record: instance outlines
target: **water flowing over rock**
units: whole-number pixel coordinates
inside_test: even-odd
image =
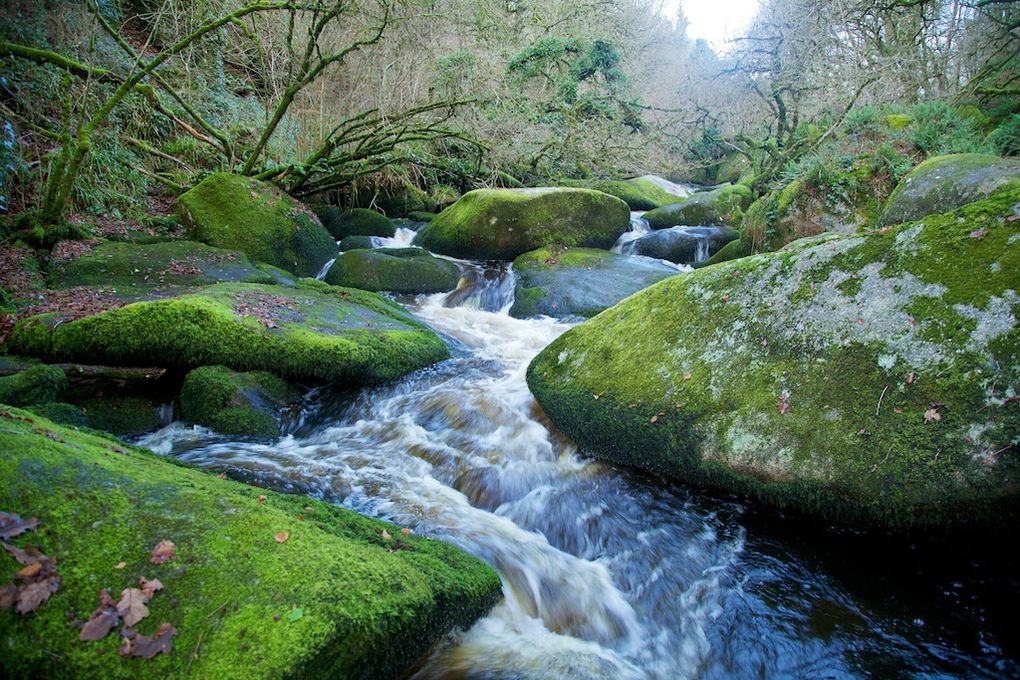
[[[601,250],[580,248],[569,249],[545,248],[521,256],[514,261],[513,267],[517,275],[514,304],[510,311],[510,315],[521,318],[543,315],[559,318],[593,316],[623,299],[661,280],[677,274],[677,269],[661,261],[639,257],[630,257]]]
[[[588,451],[608,459],[825,517],[890,525],[956,524],[973,520],[1002,520],[1016,510],[1020,487],[1014,444],[1020,434],[1020,416],[1014,395],[1020,390],[1020,333],[1017,328],[1020,225],[1012,218],[1020,199],[1015,187],[953,212],[864,237],[837,237],[706,269],[655,285],[558,338],[529,366],[529,384],[552,421]]]
[[[654,230],[679,225],[693,226],[698,225],[716,225],[739,226],[743,216],[743,212],[751,203],[752,191],[744,185],[724,185],[713,189],[695,193],[681,202],[668,205],[648,212],[643,216]]]
[[[728,243],[739,238],[739,233],[734,229],[723,227],[694,227],[684,226],[657,230],[622,245],[622,253],[630,255],[639,255],[677,263],[691,265],[705,261],[717,252]]]
[[[414,239],[414,244],[435,252],[455,257],[488,260],[512,260],[522,254],[550,244],[609,249],[628,227],[630,211],[626,203],[619,199],[597,191],[569,188],[532,188],[528,189],[487,189],[471,191],[425,226]]]

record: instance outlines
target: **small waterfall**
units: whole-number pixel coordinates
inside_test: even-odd
[[[495,313],[505,313],[513,306],[516,276],[509,264],[503,263],[482,264],[465,261],[458,261],[462,266],[462,277],[456,289],[445,296],[443,305],[448,308],[463,307]]]
[[[625,245],[651,232],[650,226],[647,220],[642,216],[646,214],[642,211],[632,211],[631,213],[629,229],[621,235],[616,244],[612,247],[611,252],[622,254],[626,254]]]
[[[323,280],[336,260],[336,258],[334,257],[324,264],[320,271],[316,274],[315,279],[318,280]]]
[[[373,247],[400,248],[411,246],[416,233],[413,229],[401,227],[396,229],[394,236],[390,238],[382,237],[373,237]]]

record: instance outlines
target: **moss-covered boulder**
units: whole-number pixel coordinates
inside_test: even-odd
[[[739,239],[740,233],[730,227],[674,227],[655,231],[624,244],[623,253],[666,260],[680,264],[692,265],[707,260],[728,243]]]
[[[335,239],[339,241],[352,236],[376,236],[389,238],[393,236],[396,228],[393,222],[387,217],[373,210],[358,208],[344,210],[334,207],[320,207],[315,210],[328,231]]]
[[[27,366],[12,375],[0,377],[0,403],[18,406],[23,406],[59,401],[68,387],[68,382],[64,372],[60,367],[41,364]]]
[[[444,543],[401,533],[399,528],[311,498],[280,495],[179,466],[145,451],[56,425],[25,411],[0,408],[0,509],[40,520],[39,528],[11,540],[18,547],[34,546],[55,559],[61,585],[33,614],[19,615],[13,608],[0,610],[4,674],[13,677],[144,678],[278,678],[285,677],[395,678],[455,626],[467,627],[499,600],[500,582],[496,574],[478,560]],[[99,590],[106,589],[117,601],[123,589],[139,587],[140,579],[158,579],[163,587],[147,603],[148,615],[132,628],[137,635],[149,636],[164,622],[175,628],[171,651],[145,659],[118,654],[122,639],[117,626],[99,641],[80,641],[81,626],[100,605]],[[171,559],[159,565],[150,560],[155,547],[163,541],[174,543]],[[7,551],[0,552],[0,568],[7,577],[21,567]]]
[[[576,188],[585,188],[603,192],[625,201],[632,210],[650,210],[684,200],[688,194],[678,194],[669,192],[655,180],[668,185],[669,183],[654,176],[644,176],[625,180],[598,179],[590,180],[574,180],[570,179],[562,180],[558,183],[562,186]]]
[[[629,226],[630,210],[624,201],[598,191],[572,188],[533,188],[529,189],[485,189],[472,191],[441,213],[415,236],[414,244],[435,252],[456,257],[489,260],[510,260],[546,245],[583,246],[609,249]]]
[[[932,158],[920,164],[906,175],[886,202],[881,217],[881,224],[890,225],[911,220],[916,220],[931,214],[942,213],[987,196],[1003,184],[1020,178],[1020,160],[980,154],[958,154]]]
[[[50,272],[50,286],[59,289],[79,286],[96,287],[115,291],[119,297],[136,298],[160,297],[221,282],[275,283],[274,276],[253,266],[243,253],[216,248],[193,241],[175,241],[143,245],[121,242],[102,242],[77,257],[53,262]]]
[[[454,262],[434,256],[422,248],[399,248],[360,249],[343,252],[336,260],[324,278],[327,283],[366,290],[416,294],[446,292],[456,288],[460,277],[460,269]]]
[[[939,525],[1015,518],[1020,496],[1020,458],[1015,450],[1020,428],[1020,329],[1016,326],[1020,304],[1020,222],[1003,218],[1020,211],[1020,186],[951,213],[866,236],[840,237],[706,268],[656,284],[558,338],[535,359],[528,369],[528,384],[552,421],[587,452],[699,485],[744,494],[776,506],[833,519],[890,526]]]
[[[126,438],[135,437],[155,431],[165,424],[160,413],[160,407],[165,404],[154,396],[139,394],[79,394],[70,398],[71,403],[82,411],[87,418],[89,427]]]
[[[180,401],[181,415],[185,420],[206,426],[222,434],[273,437],[279,434],[280,428],[277,414],[280,409],[299,398],[299,393],[293,386],[271,373],[260,371],[241,373],[222,366],[207,366],[192,370],[186,376],[181,390]]]
[[[368,249],[379,247],[379,237],[367,236],[349,236],[340,241],[339,245],[341,251],[345,252],[353,250]]]
[[[710,190],[696,193],[681,202],[665,206],[648,212],[643,216],[654,230],[680,225],[693,226],[725,225],[730,226],[738,226],[743,218],[743,211],[751,204],[752,194],[751,189],[743,185],[726,185]]]
[[[583,248],[544,248],[521,256],[514,261],[513,268],[517,275],[515,286],[515,299],[509,315],[520,318],[544,315],[558,318],[571,317],[591,317],[631,295],[661,280],[678,274],[677,269],[664,263],[644,258],[629,257],[603,250]]]
[[[751,161],[745,155],[738,153],[734,153],[725,157],[716,170],[715,181],[719,183],[726,183],[750,185],[755,176],[754,167]]]
[[[394,303],[374,293],[331,286],[317,281],[303,280],[293,287],[247,284],[218,284],[181,297],[133,304],[69,322],[54,314],[28,318],[17,325],[7,343],[16,353],[60,361],[135,366],[154,365],[183,368],[222,364],[238,370],[268,370],[290,379],[366,384],[389,380],[447,357],[448,351],[441,339]]]
[[[336,252],[335,241],[313,213],[302,204],[268,183],[234,174],[221,172],[210,175],[180,197],[177,203],[177,211],[190,238],[219,248],[241,251],[253,260],[268,263],[305,276],[314,276]]]
[[[408,213],[406,217],[413,222],[428,223],[435,219],[438,215],[437,213],[422,211],[413,211]]]
[[[92,428],[91,421],[81,408],[70,403],[58,402],[47,402],[26,407],[27,411],[47,419],[57,424],[83,428]]]

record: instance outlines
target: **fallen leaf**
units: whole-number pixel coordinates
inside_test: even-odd
[[[777,409],[779,413],[784,415],[788,412],[789,408],[789,394],[785,391],[780,394],[780,395],[777,401]]]
[[[41,558],[45,557],[38,549],[31,547],[24,549],[9,544],[3,541],[0,545],[16,559],[21,565],[29,565],[38,562]]]
[[[287,619],[292,622],[301,619],[303,616],[303,609],[299,607],[294,607],[291,611],[287,616]]]
[[[100,607],[95,612],[90,620],[84,624],[79,634],[79,641],[97,641],[105,638],[109,631],[115,627],[119,621],[119,617],[115,608],[111,607]]]
[[[140,577],[140,587],[147,600],[151,600],[154,593],[163,589],[163,584],[157,579],[149,580],[144,577]]]
[[[14,513],[0,512],[0,539],[6,540],[19,535],[27,531],[35,529],[39,525],[39,521],[36,517],[25,521],[18,515]]]
[[[925,423],[942,420],[942,416],[936,408],[930,408],[924,412],[924,419]]]
[[[18,588],[11,582],[0,587],[0,609],[5,609],[11,607],[17,599],[17,594]]]
[[[275,541],[282,544],[287,541],[289,537],[289,533],[285,531],[286,532],[281,532],[274,535]]]
[[[385,529],[383,529],[381,535],[381,537],[385,540],[391,540],[392,538],[391,534]]]
[[[658,420],[658,415],[655,415],[651,417],[649,422],[653,424],[657,422]]]
[[[24,585],[18,589],[16,611],[21,614],[25,614],[33,612],[55,592],[59,590],[61,581],[59,576],[53,575],[44,579]]]
[[[121,561],[113,567],[118,570],[124,569],[126,566],[126,562]]]
[[[983,227],[974,231],[969,234],[970,238],[974,239],[978,239],[983,237],[986,235],[986,231]]]
[[[117,612],[124,620],[125,625],[132,627],[138,623],[149,615],[149,611],[146,605],[148,598],[143,591],[137,588],[127,588],[122,591],[121,599],[117,604]]]
[[[401,532],[403,536],[407,536],[411,534],[411,530],[407,527],[401,528]]]
[[[264,502],[267,500],[267,496],[263,494],[262,494],[257,497],[257,501],[260,503]]]
[[[729,300],[730,296],[731,295],[727,294],[722,296],[722,301],[726,302]]]
[[[173,542],[166,540],[162,540],[156,545],[151,554],[151,558],[150,562],[157,565],[165,563],[174,557],[175,545]]]
[[[907,377],[906,382],[908,385],[912,385],[916,378],[916,373],[914,372],[910,372]]]
[[[683,374],[683,379],[686,381],[691,379],[692,377],[692,373],[688,372],[687,372]]]
[[[25,579],[36,576],[42,570],[42,565],[40,562],[36,561],[22,568],[22,569],[15,573],[15,577]]]
[[[223,472],[216,476],[220,479],[227,479],[227,476],[225,472]]]
[[[118,652],[123,656],[127,656],[150,659],[160,653],[172,653],[172,638],[179,633],[171,623],[162,623],[152,636],[137,635],[133,639],[125,638]]]

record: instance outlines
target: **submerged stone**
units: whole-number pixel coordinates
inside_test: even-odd
[[[220,172],[209,176],[179,198],[176,208],[190,238],[220,248],[241,251],[253,260],[267,263],[304,276],[314,276],[336,252],[336,242],[309,209],[271,184],[235,174]]]
[[[486,189],[471,191],[425,226],[414,239],[414,244],[435,252],[462,258],[493,260],[512,260],[518,256],[546,245],[583,246],[609,249],[629,226],[630,212],[626,202],[598,191],[570,188],[532,188],[528,189]]]
[[[460,278],[460,268],[451,261],[436,257],[422,248],[381,248],[377,249],[357,249],[345,252],[339,255],[324,279],[327,283],[373,291],[384,291],[415,294],[447,292],[455,288]]]
[[[698,192],[680,202],[669,205],[648,212],[643,216],[654,230],[680,225],[695,226],[723,225],[730,226],[738,226],[743,218],[743,211],[751,204],[752,194],[750,188],[740,184],[722,186],[711,190]]]
[[[887,225],[923,218],[928,215],[945,212],[985,197],[1009,181],[1020,180],[1020,159],[1009,158],[980,154],[958,154],[932,158],[920,164],[906,175],[889,198],[881,216],[881,223]]]
[[[0,409],[0,509],[40,520],[40,528],[10,541],[20,547],[35,546],[56,560],[61,586],[30,616],[0,608],[4,672],[12,677],[160,678],[398,677],[453,627],[468,627],[500,598],[500,578],[481,561],[438,541],[402,534],[400,528],[311,498],[284,495],[218,478],[109,439],[68,429],[19,409]],[[138,588],[140,578],[160,580],[162,587],[147,604],[149,615],[132,628],[137,635],[150,635],[165,621],[176,628],[172,651],[146,659],[121,656],[119,626],[97,642],[79,641],[80,623],[91,618],[104,588],[117,599],[124,588]],[[174,543],[173,556],[162,565],[150,562],[152,549],[164,540]],[[20,566],[4,551],[0,556],[5,573],[11,574]]]
[[[58,313],[29,318],[17,324],[7,344],[14,352],[51,360],[129,366],[151,365],[186,368],[220,364],[240,370],[269,370],[286,378],[336,382],[355,385],[376,383],[392,379],[445,358],[449,352],[440,338],[394,303],[374,293],[330,286],[317,281],[303,280],[293,287],[251,284],[218,284],[181,297],[132,304],[85,318],[66,322]]]
[[[707,260],[729,242],[739,239],[739,232],[733,229],[724,227],[674,227],[656,231],[624,244],[623,251],[628,254],[638,255],[665,260],[676,263],[692,265]]]
[[[960,210],[866,236],[834,237],[796,244],[786,250],[709,267],[656,284],[563,335],[537,356],[528,369],[528,384],[552,421],[589,453],[695,484],[749,496],[772,505],[832,519],[888,526],[965,524],[970,521],[1012,521],[1020,499],[1020,460],[1015,449],[1020,430],[1020,330],[1016,327],[1020,304],[1020,222],[1013,218],[1020,209],[1020,187],[1013,186]]]
[[[593,316],[623,299],[661,280],[679,274],[676,268],[655,260],[621,255],[602,250],[581,248],[564,249],[545,248],[520,256],[514,261],[513,268],[517,275],[514,302],[509,315],[520,318],[542,315],[559,318]]]

